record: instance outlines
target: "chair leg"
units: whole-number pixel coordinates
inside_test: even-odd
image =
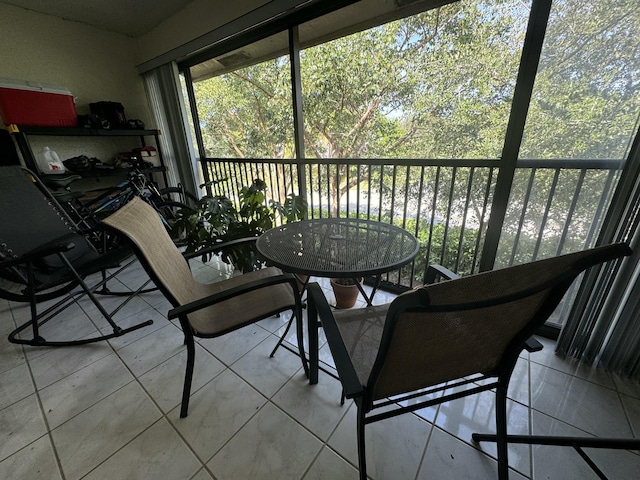
[[[318,325],[317,310],[312,301],[309,304],[307,320],[308,336],[309,360],[308,364],[309,372],[308,379],[309,377],[309,383],[313,385],[318,383],[319,362],[318,339]]]
[[[508,383],[504,383],[496,388],[496,441],[498,464],[498,476],[499,480],[508,480],[508,449],[507,426],[507,393]]]
[[[39,334],[39,327],[38,320],[35,287],[34,289],[35,281],[35,277],[33,272],[33,268],[30,261],[27,265],[27,290],[30,301],[30,310],[32,321],[33,342],[37,343],[40,342],[44,342],[44,340]],[[11,341],[11,334],[10,339]]]
[[[359,474],[360,480],[367,480],[366,465],[365,431],[365,416],[364,409],[361,407],[360,402],[357,402],[357,448],[358,452]]]
[[[295,318],[295,313],[294,315],[293,313],[288,322],[284,332],[280,338],[270,354],[271,359],[275,354],[277,350],[280,346],[284,340],[290,329]]]
[[[185,334],[185,342],[187,349],[187,361],[183,391],[180,415],[180,418],[185,418],[188,414],[189,401],[195,360],[195,344],[193,335],[188,324],[181,319],[182,327]]]
[[[296,310],[295,314],[296,320],[296,328],[298,348],[299,355],[301,359],[306,377],[310,379],[310,373],[309,366],[306,355],[304,347],[304,331],[303,326],[302,309],[300,305]]]
[[[282,344],[290,329],[295,319],[296,322],[296,332],[298,347],[298,355],[301,359],[306,376],[310,379],[310,372],[309,363],[307,360],[304,349],[304,335],[302,317],[302,308],[296,309],[297,313],[292,314],[285,330],[271,352],[269,357],[274,357],[275,353]]]

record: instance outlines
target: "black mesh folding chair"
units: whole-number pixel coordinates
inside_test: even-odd
[[[105,290],[106,283],[135,260],[130,248],[120,248],[101,254],[79,233],[56,201],[38,181],[36,175],[21,166],[0,167],[0,297],[15,301],[29,302],[31,318],[9,334],[10,342],[38,346],[64,346],[90,343],[116,337],[150,324],[150,320],[125,329],[118,326],[112,318],[113,313],[107,312],[94,293]],[[40,334],[40,327],[58,315],[84,295],[88,296],[113,330],[109,333],[86,338],[54,341],[48,341]],[[90,287],[85,281],[86,276],[101,272],[101,279]],[[38,304],[43,301],[57,299],[55,303],[38,312]],[[143,288],[136,292],[128,292],[129,299]],[[109,275],[107,269],[117,269]],[[132,260],[122,264],[128,257]],[[31,326],[31,335],[27,334]]]
[[[365,424],[492,389],[496,395],[496,434],[473,434],[474,441],[497,441],[499,479],[508,479],[507,442],[574,446],[582,456],[582,447],[639,449],[640,440],[521,436],[507,435],[507,390],[510,377],[522,349],[536,349],[529,339],[553,312],[576,276],[589,267],[630,254],[631,250],[624,244],[615,244],[544,260],[428,285],[401,295],[388,305],[333,312],[318,285],[313,284],[308,287],[309,324],[311,333],[320,317],[345,396],[354,400],[357,407],[357,435],[360,478],[366,480]],[[310,368],[317,371],[317,356],[313,356]],[[434,400],[428,396],[437,392],[445,393]],[[312,339],[310,349],[317,348],[317,341]]]
[[[178,318],[184,333],[187,350],[187,362],[180,417],[187,417],[195,355],[194,337],[211,338],[220,336],[281,312],[292,310],[301,329],[301,302],[295,277],[291,274],[286,274],[274,267],[265,268],[209,284],[198,282],[193,276],[185,258],[174,244],[155,211],[139,198],[135,198],[103,221],[105,224],[128,237],[131,241],[141,263],[156,285],[174,307],[168,314],[169,319]],[[303,345],[298,345],[305,369]],[[254,237],[250,239],[241,239],[237,242],[248,240],[255,241]],[[226,242],[220,249],[231,242]]]

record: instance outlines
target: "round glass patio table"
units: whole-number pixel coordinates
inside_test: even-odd
[[[372,293],[367,296],[358,282],[355,282],[369,305],[380,283],[381,274],[399,269],[413,260],[418,252],[419,245],[415,236],[401,228],[387,223],[369,220],[346,218],[325,218],[294,222],[270,229],[257,239],[257,250],[269,263],[278,267],[285,271],[301,275],[336,278],[354,278],[372,276],[376,279]]]
[[[368,220],[345,218],[326,218],[294,222],[270,229],[257,239],[257,250],[270,264],[297,275],[305,290],[311,276],[338,278],[352,278],[369,306],[380,284],[382,274],[399,269],[413,260],[418,253],[419,245],[416,237],[406,230],[387,223]],[[317,372],[319,367],[318,348],[318,325],[308,324],[309,366],[308,370],[304,346],[302,320],[297,321],[298,352],[285,345],[283,341],[292,323],[292,316],[284,333],[271,353],[272,357],[281,345],[301,357],[311,384],[317,383]],[[357,278],[372,275],[375,279],[371,294],[367,295]],[[302,282],[299,275],[306,275],[306,279]]]

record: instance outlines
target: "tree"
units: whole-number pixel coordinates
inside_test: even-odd
[[[293,147],[293,116],[291,108],[291,87],[288,57],[280,57],[273,60],[236,71],[194,84],[200,126],[204,134],[206,152],[209,157],[234,158],[293,158],[295,154]]]
[[[527,4],[516,0],[477,1],[466,0],[383,25],[304,50],[301,56],[305,133],[305,155],[310,158],[371,159],[495,159],[499,165],[529,11]],[[548,159],[622,158],[640,111],[638,74],[640,69],[639,11],[634,0],[592,2],[557,0],[554,6],[535,86],[520,157]],[[247,67],[195,85],[200,124],[204,133],[208,156],[231,158],[290,158],[294,156],[289,65],[285,56]],[[569,236],[562,242],[574,249],[587,238],[595,210],[608,181],[606,172],[561,172],[542,170],[520,172],[514,181],[505,226],[501,261],[530,260],[522,252],[537,251],[540,257],[555,253],[569,224]],[[435,212],[425,207],[420,212],[429,223],[452,213],[480,225],[488,214],[484,200],[494,179],[490,168],[460,169],[429,167],[409,171],[407,180],[395,187],[398,193],[407,192],[408,203],[425,191],[438,199]],[[341,197],[357,183],[372,182],[384,200],[389,173],[383,169],[375,170],[372,176],[363,175],[364,167],[341,164],[314,173],[331,186],[333,214],[337,216]],[[556,192],[550,213],[543,219],[553,187]],[[395,214],[390,203],[382,204],[389,219]],[[578,205],[571,207],[580,186]],[[460,231],[458,243],[467,233]]]

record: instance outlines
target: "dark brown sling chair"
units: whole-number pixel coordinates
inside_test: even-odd
[[[221,281],[208,284],[200,283],[194,279],[186,259],[174,244],[155,211],[146,203],[135,198],[103,221],[105,224],[128,237],[131,241],[141,263],[155,284],[175,308],[169,311],[168,319],[179,319],[184,334],[187,351],[187,362],[180,417],[187,417],[195,357],[194,337],[211,338],[220,336],[281,312],[292,310],[297,320],[298,345],[306,374],[308,369],[304,355],[301,316],[301,302],[295,278],[292,274],[284,274],[274,267],[260,269]],[[238,240],[235,242],[250,241],[255,242],[256,238]],[[201,255],[200,251],[192,255]]]
[[[114,322],[113,315],[137,293],[142,292],[142,287],[136,292],[111,292],[105,285],[135,260],[130,248],[115,248],[101,254],[79,231],[54,198],[34,173],[20,166],[0,166],[0,298],[30,303],[30,319],[11,332],[8,337],[10,342],[35,346],[66,346],[91,343],[119,336],[150,324],[151,320],[123,329]],[[111,332],[85,338],[49,341],[43,338],[40,328],[86,294],[111,327]],[[107,312],[96,296],[96,292],[122,294],[127,296],[115,310]],[[89,287],[84,278],[96,273],[101,273],[101,278]],[[38,303],[53,299],[58,300],[38,313]]]
[[[531,337],[552,313],[575,278],[587,268],[631,254],[627,244],[614,244],[544,260],[427,285],[403,294],[387,305],[340,311],[331,310],[318,284],[309,285],[309,332],[317,328],[319,316],[346,397],[354,400],[357,407],[357,437],[360,478],[366,480],[365,424],[493,389],[496,395],[496,434],[472,434],[475,442],[489,441],[497,443],[498,479],[508,479],[507,443],[543,444],[574,447],[601,478],[606,478],[581,448],[603,448],[640,449],[640,440],[538,436],[507,435],[507,390],[510,377],[521,352],[539,350],[542,346]],[[311,379],[317,378],[317,336],[310,336]],[[462,386],[465,390],[428,400],[420,397]],[[412,399],[409,406],[399,406],[403,399]]]

